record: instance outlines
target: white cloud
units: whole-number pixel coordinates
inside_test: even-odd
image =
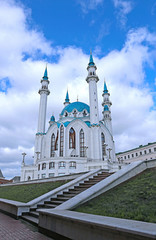
[[[126,18],[127,14],[128,14],[132,11],[133,5],[131,1],[123,0],[113,0],[115,8],[117,8],[118,12],[117,11],[117,15],[122,26],[123,27],[124,27],[127,21],[127,16]]]
[[[89,12],[87,11],[94,10],[98,7],[98,6],[102,4],[104,0],[77,0],[77,1],[80,5],[83,13],[85,14]]]
[[[12,177],[20,174],[20,166],[22,159],[22,151],[27,153],[26,160],[27,164],[33,162],[33,149],[37,124],[39,101],[38,89],[40,88],[40,80],[43,75],[45,64],[42,60],[34,60],[31,56],[37,54],[39,50],[43,54],[51,55],[56,53],[60,55],[57,63],[48,63],[48,71],[50,82],[49,86],[51,93],[48,97],[47,120],[47,128],[50,117],[53,112],[57,120],[62,110],[67,88],[68,87],[71,102],[76,101],[78,95],[80,101],[88,103],[89,101],[88,85],[85,80],[87,73],[86,69],[89,58],[80,48],[69,47],[64,49],[58,46],[57,50],[52,48],[49,42],[44,38],[43,34],[34,29],[30,29],[27,23],[27,14],[23,8],[10,1],[0,1],[0,53],[0,78],[1,84],[5,89],[4,79],[9,79],[11,87],[8,88],[7,93],[0,92],[0,130],[1,134],[0,143],[0,167],[5,177]],[[99,105],[100,117],[102,117],[102,108],[101,104],[102,100],[103,82],[104,76],[111,94],[112,106],[113,127],[116,146],[117,151],[129,149],[138,145],[150,142],[155,141],[155,135],[154,131],[156,123],[156,111],[152,110],[154,105],[150,90],[146,80],[144,65],[153,66],[154,56],[153,52],[156,44],[156,34],[150,32],[144,28],[129,31],[125,44],[121,50],[114,50],[102,58],[95,57],[94,59],[97,66],[97,73],[100,79],[98,83]],[[24,53],[31,55],[26,61],[22,61]],[[9,12],[10,18],[5,17],[7,12]],[[100,49],[96,48],[94,52],[98,53]],[[14,38],[10,41],[12,35]]]

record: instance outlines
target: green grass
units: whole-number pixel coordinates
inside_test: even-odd
[[[23,202],[25,203],[38,197],[45,193],[46,193],[68,182],[66,181],[58,181],[54,182],[42,183],[22,185],[12,186],[6,186],[0,187],[0,198],[1,198],[18,201]]]
[[[137,220],[156,223],[156,168],[152,168],[154,169],[149,169],[145,171],[141,174],[126,182],[105,193],[104,193],[97,197],[78,207],[73,211],[75,211],[93,214],[107,216]]]

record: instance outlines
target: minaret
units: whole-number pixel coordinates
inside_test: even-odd
[[[103,110],[103,120],[106,126],[107,127],[111,134],[112,136],[112,124],[111,120],[112,120],[111,116],[111,112],[110,109],[112,104],[110,100],[109,99],[110,93],[108,92],[106,83],[104,80],[104,88],[103,95],[102,93],[103,99],[102,106],[104,107]]]
[[[99,124],[99,120],[98,105],[97,88],[97,83],[99,80],[98,76],[96,74],[96,69],[97,69],[95,64],[93,60],[92,53],[90,53],[90,60],[87,68],[88,72],[88,75],[86,79],[87,83],[89,83],[89,93],[90,111],[90,121],[91,125],[94,124]]]
[[[68,93],[68,89],[67,91],[65,101],[64,103],[65,107],[70,104],[69,94]]]
[[[50,92],[48,88],[49,81],[48,78],[47,69],[47,65],[45,69],[44,75],[41,81],[41,88],[38,93],[40,94],[40,104],[39,109],[38,126],[38,133],[42,133],[41,134],[45,133],[45,125],[46,117],[47,101],[47,97],[50,93]]]
[[[101,154],[100,136],[99,123],[98,101],[97,90],[97,83],[99,80],[98,76],[96,74],[96,66],[93,60],[92,53],[90,53],[90,58],[89,63],[87,68],[88,72],[88,75],[86,79],[87,83],[89,83],[89,93],[90,111],[90,143],[89,156],[93,161],[102,159]]]

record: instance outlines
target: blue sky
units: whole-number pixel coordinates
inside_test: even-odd
[[[156,4],[154,0],[146,1],[147,0],[124,1],[102,0],[97,1],[83,0],[71,0],[65,1],[59,0],[55,1],[45,0],[23,0],[22,3],[30,10],[31,8],[31,24],[43,32],[45,36],[48,40],[52,41],[54,46],[60,45],[64,47],[72,45],[82,48],[85,53],[88,53],[90,48],[95,49],[98,45],[101,50],[100,56],[103,56],[103,53],[107,53],[115,48],[119,49],[123,46],[128,30],[135,28],[146,27],[151,31],[156,31]],[[127,3],[124,8],[121,3]],[[116,7],[114,2],[117,2]]]
[[[98,83],[99,114],[102,119],[102,94],[104,77],[106,80],[112,103],[112,121],[116,152],[123,151],[145,144],[156,141],[155,133],[156,119],[156,4],[154,0],[39,0],[0,0],[0,123],[0,168],[7,179],[20,174],[20,168],[22,157],[21,152],[27,152],[26,163],[31,164],[33,160],[35,135],[37,127],[39,100],[38,90],[40,86],[40,80],[43,74],[47,62],[50,82],[49,88],[51,92],[48,98],[46,129],[48,126],[48,122],[53,112],[57,121],[62,110],[67,88],[71,102],[75,101],[78,95],[81,102],[89,103],[88,85],[85,80],[87,73],[86,69],[89,57],[90,49],[92,49],[94,60],[97,66],[97,73],[100,79]]]
[[[51,42],[53,47],[57,47],[60,46],[64,48],[71,46],[82,49],[85,54],[89,54],[90,49],[100,58],[107,54],[114,49],[120,50],[124,46],[127,34],[130,30],[145,27],[151,32],[156,32],[156,4],[154,0],[147,1],[145,0],[131,0],[127,1],[121,0],[72,0],[65,1],[59,0],[55,1],[45,0],[23,0],[22,3],[29,14],[28,20],[30,28],[36,28],[40,31],[42,31],[47,40]],[[155,78],[155,69],[156,65],[154,62],[154,66],[145,68],[146,78],[151,87],[155,88],[154,80]],[[54,62],[58,60],[58,56],[56,54],[53,58],[45,56],[45,60]],[[43,54],[40,58],[43,59]]]

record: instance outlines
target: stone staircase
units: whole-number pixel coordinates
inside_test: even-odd
[[[112,173],[101,171],[101,172],[94,176],[92,176],[88,179],[86,181],[85,179],[83,183],[79,183],[79,185],[73,186],[72,186],[67,190],[63,191],[63,193],[61,194],[57,194],[57,196],[50,199],[50,201],[44,201],[44,203],[43,204],[39,204],[38,203],[37,208],[30,208],[30,211],[27,213],[23,213],[21,218],[35,225],[38,225],[39,215],[38,209],[49,209],[54,208],[68,200],[73,197],[84,191],[97,183],[111,175]]]

